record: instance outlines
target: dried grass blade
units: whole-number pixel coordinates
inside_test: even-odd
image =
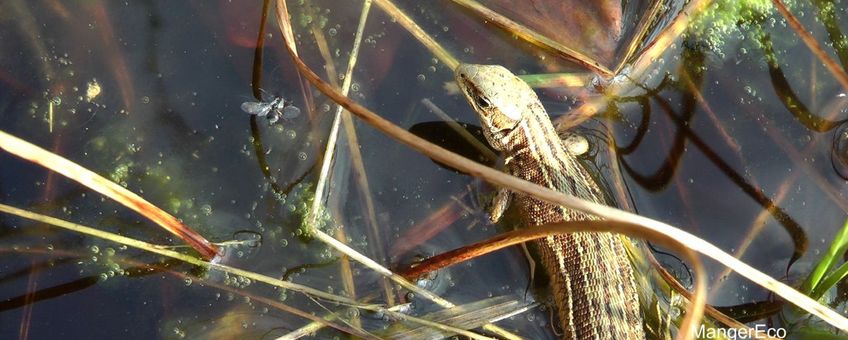
[[[660,264],[657,262],[656,258],[652,256],[647,256],[651,264],[663,280],[675,291],[690,301],[692,300],[692,293],[682,286],[679,281]],[[705,314],[730,328],[743,329],[753,334],[757,331],[755,328],[749,327],[725,314],[708,304],[705,304]],[[763,339],[778,339],[776,338],[763,333]]]
[[[515,297],[505,296],[499,296],[454,307],[427,314],[420,318],[441,323],[463,329],[475,329],[486,323],[495,322],[526,311],[538,304],[519,301]],[[416,327],[405,327],[401,325],[390,327],[387,334],[381,334],[381,337],[395,339],[424,339],[447,338],[455,334],[420,326]]]
[[[528,42],[543,48],[555,51],[561,55],[575,61],[582,66],[605,78],[609,78],[613,76],[613,72],[590,57],[568,46],[553,40],[530,29],[484,6],[478,2],[473,0],[453,0],[454,2],[475,12],[480,16],[492,22]]]
[[[327,141],[319,176],[316,186],[315,195],[309,216],[309,225],[314,226],[318,224],[318,218],[323,210],[323,206],[326,202],[325,193],[325,188],[330,179],[330,167],[335,163],[334,159],[340,124],[348,113],[344,112],[341,106],[337,106]],[[347,94],[352,84],[353,74],[358,58],[365,27],[370,12],[372,0],[365,0],[360,11],[360,15],[353,44],[340,91]],[[367,209],[368,223],[372,230],[376,229],[376,218],[364,168],[358,148],[350,147],[351,157],[357,176],[359,188],[363,193]],[[344,289],[352,296],[357,296],[348,257],[342,257],[342,269],[341,273]],[[322,53],[325,57],[325,63],[328,76],[332,79],[338,78],[329,53]],[[391,285],[385,280],[381,282],[387,303],[392,306],[394,302]],[[356,132],[351,123],[345,125],[348,138],[351,139],[351,145],[356,145]],[[313,34],[317,41],[324,41],[318,45],[325,46],[321,50],[328,50],[325,39],[321,38],[321,31],[313,27]],[[347,239],[344,229],[340,228],[336,232],[336,238],[342,242]],[[377,252],[382,257],[385,253],[380,247]],[[358,323],[358,317],[351,321]],[[374,242],[381,245],[381,241]]]
[[[636,34],[631,39],[623,55],[618,64],[614,69],[615,74],[619,73],[637,51],[644,38],[646,37],[652,24],[656,21],[660,14],[663,7],[663,1],[653,1],[648,10],[642,16],[636,28]]]
[[[846,91],[848,91],[848,74],[838,65],[836,61],[827,54],[818,42],[803,26],[793,14],[789,11],[781,0],[773,0],[773,4],[784,17],[792,29],[796,32],[811,51],[824,65],[833,75]]]
[[[459,61],[430,36],[407,15],[390,0],[374,0],[375,4],[382,9],[399,23],[428,49],[437,58],[449,68],[452,70],[459,65]]]
[[[636,224],[618,221],[568,221],[570,222],[555,223],[523,229],[502,234],[488,240],[441,254],[419,264],[401,275],[408,277],[414,277],[424,273],[469,259],[509,246],[557,234],[585,231],[613,232],[620,233],[635,237],[646,238],[675,250],[684,255],[691,264],[695,273],[695,287],[694,298],[680,327],[677,339],[688,339],[693,338],[699,322],[703,315],[706,299],[706,275],[702,263],[693,250],[689,249],[682,243],[668,236],[655,231],[648,231],[648,238],[643,227]]]
[[[213,268],[230,274],[242,276],[280,288],[298,292],[321,299],[368,310],[380,311],[381,307],[375,305],[363,304],[348,298],[327,293],[313,288],[290,282],[273,278],[259,274],[217,263],[210,263],[192,256],[166,249],[159,245],[152,244],[127,237],[85,226],[48,216],[39,214],[0,203],[0,212],[6,213],[39,222],[48,224],[82,234],[102,239],[171,258],[197,266]],[[314,320],[320,322],[326,323],[322,320]]]
[[[179,260],[193,265],[205,267],[244,277],[276,287],[302,293],[308,296],[357,308],[386,314],[398,320],[404,320],[462,335],[475,339],[492,339],[465,330],[431,321],[403,314],[376,304],[366,304],[344,297],[328,293],[306,286],[274,278],[218,263],[206,261],[152,244],[52,217],[32,212],[6,205],[0,203],[0,212],[8,213],[24,218],[52,225],[83,234],[104,239],[138,249]],[[298,313],[300,310],[293,309],[288,311],[321,324],[327,324],[328,321],[307,313]],[[369,334],[363,330],[351,328],[333,324],[332,327],[341,329],[348,332],[368,338]]]
[[[631,64],[629,73],[635,77],[637,77],[654,66],[655,62],[688,27],[693,18],[707,8],[710,4],[712,0],[693,0],[687,4],[679,14],[674,19],[649,45],[644,48],[642,53],[638,55],[637,59]]]
[[[415,293],[419,296],[448,308],[456,305],[406,280],[372,259],[365,256],[343,243],[338,241],[320,230],[314,228],[313,236],[354,260],[388,278],[401,286]],[[320,77],[309,69],[298,56],[294,46],[294,38],[289,14],[284,0],[277,0],[276,13],[277,21],[284,40],[284,44],[290,55],[295,61],[298,68],[310,70],[302,75],[309,77],[315,77],[310,82],[317,80],[320,82]],[[507,339],[521,339],[520,337],[494,325],[485,325],[485,329]],[[342,98],[347,98],[337,91],[332,85],[322,82],[326,90]],[[339,105],[349,110],[351,108],[343,102],[335,100]]]
[[[524,194],[531,195],[543,201],[593,214],[609,221],[617,221],[641,225],[644,233],[652,235],[658,233],[678,240],[689,248],[697,251],[733,269],[738,273],[759,285],[764,287],[837,328],[848,331],[848,320],[835,311],[820,304],[785,284],[740,261],[712,244],[687,232],[664,223],[631,213],[564,194],[503,173],[470,160],[420,138],[384,119],[375,113],[343,96],[331,86],[322,80],[300,59],[290,50],[294,42],[292,35],[285,35],[285,29],[281,27],[285,45],[289,51],[293,61],[304,77],[323,93],[375,128],[431,158],[496,185]],[[282,27],[284,22],[278,16],[278,21]]]
[[[14,155],[61,174],[95,191],[104,195],[147,218],[183,240],[194,249],[205,259],[209,260],[218,255],[217,247],[173,216],[134,193],[109,180],[62,157],[0,130],[0,148]]]
[[[496,162],[499,156],[496,154],[487,146],[481,141],[476,138],[465,128],[440,108],[427,98],[421,100],[421,103],[425,106],[438,117],[448,124],[448,127],[455,131],[458,134],[484,157],[489,161]]]

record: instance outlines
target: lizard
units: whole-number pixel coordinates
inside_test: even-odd
[[[502,66],[462,64],[455,69],[456,81],[461,91],[480,119],[485,137],[492,147],[504,155],[504,165],[507,172],[515,176],[558,191],[595,202],[607,204],[599,186],[577,159],[567,151],[542,104],[529,85]],[[561,327],[566,339],[645,339],[634,273],[624,246],[629,240],[625,236],[607,232],[577,232],[567,234],[548,236],[535,242],[541,254],[542,263],[548,273]],[[544,202],[526,195],[516,195],[515,200],[521,210],[522,222],[530,226],[566,221],[598,219],[589,214]],[[492,206],[491,219],[495,223],[505,210],[512,193],[501,188],[496,195]]]

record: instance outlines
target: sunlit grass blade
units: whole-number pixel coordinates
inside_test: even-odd
[[[649,263],[655,270],[661,281],[667,284],[670,289],[680,294],[691,302],[693,298],[693,294],[688,290],[665,268],[652,256],[648,256]],[[727,315],[723,312],[708,304],[705,307],[705,314],[719,322],[730,328],[743,329],[747,329],[750,331],[754,331],[754,329],[747,326]],[[639,254],[634,248],[628,251],[633,256],[639,256]]]
[[[694,17],[698,15],[710,6],[711,0],[693,0],[686,4],[682,11],[673,20],[648,46],[644,48],[642,52],[636,56],[636,60],[629,67],[629,72],[633,78],[637,78],[645,72],[654,68],[656,60],[686,31]]]
[[[194,249],[205,259],[211,259],[218,255],[217,247],[173,216],[134,193],[107,179],[69,160],[0,130],[0,148],[14,155],[56,172],[112,199],[130,209],[144,216],[181,239]]]
[[[195,257],[167,249],[163,246],[153,244],[78,224],[52,217],[35,213],[3,204],[0,204],[0,212],[11,214],[20,217],[48,224],[82,234],[103,239],[134,248],[179,260],[193,265],[212,268],[236,275],[242,276],[278,287],[314,296],[318,298],[343,304],[374,309],[374,305],[364,305],[348,298],[331,294],[305,286],[273,278],[221,264],[204,261]]]
[[[742,276],[771,291],[837,328],[848,331],[848,319],[831,309],[825,307],[794,289],[739,260],[712,244],[687,232],[664,223],[631,213],[564,194],[503,173],[456,154],[416,136],[346,97],[324,81],[293,52],[295,40],[286,27],[288,13],[277,13],[278,20],[286,48],[295,65],[304,77],[315,87],[367,123],[398,141],[424,154],[429,157],[459,170],[481,178],[497,186],[535,197],[543,201],[581,211],[601,217],[608,222],[615,221],[638,225],[642,232],[652,235],[663,235],[679,241],[688,248],[699,252],[733,269]],[[396,275],[390,272],[385,275]]]
[[[480,16],[503,28],[511,33],[528,42],[546,49],[552,50],[569,59],[573,60],[582,66],[595,73],[605,78],[609,78],[613,76],[613,72],[599,62],[585,54],[536,32],[488,8],[476,1],[472,0],[454,0],[454,2],[475,12]]]
[[[382,313],[399,320],[404,320],[477,339],[490,339],[462,329],[403,314],[376,304],[361,303],[346,297],[332,294],[306,286],[274,278],[257,273],[214,262],[208,262],[198,258],[167,249],[164,247],[70,222],[6,205],[0,203],[0,212],[6,213],[43,223],[48,224],[78,233],[107,240],[138,249],[179,260],[194,265],[224,272],[229,274],[243,277],[279,288],[301,293],[315,299],[319,299],[378,313]],[[298,313],[296,309],[286,310],[328,326],[329,322],[308,313]],[[356,330],[357,335],[365,332],[362,330]]]
[[[312,235],[317,239],[354,260],[416,294],[420,297],[434,302],[439,305],[448,308],[456,305],[406,280],[379,263],[368,257],[363,255],[346,244],[342,243],[318,229],[312,229]],[[307,67],[294,49],[295,41],[287,6],[284,0],[277,0],[276,15],[278,26],[282,34],[286,50],[301,70],[309,69],[309,73],[304,75],[312,82],[320,78]],[[484,329],[506,339],[520,339],[520,337],[494,325],[485,325]],[[328,83],[320,83],[328,88],[324,89],[346,99],[337,89]],[[335,100],[339,105],[349,110],[350,106],[341,101]]]
[[[520,78],[533,88],[582,88],[588,86],[591,82],[593,75],[586,73],[552,73],[548,74],[539,74],[519,75]]]
[[[817,299],[821,298],[825,293],[848,275],[848,263],[844,263],[841,265],[829,275],[823,279],[820,283],[810,294],[811,298]]]
[[[444,111],[431,101],[425,98],[420,102],[424,105],[434,114],[448,124],[448,126],[463,138],[463,139],[483,156],[487,161],[496,162],[499,156],[493,152],[488,146],[478,139],[473,136],[468,130],[451,117]]]
[[[548,224],[531,228],[524,228],[511,232],[501,234],[490,239],[438,255],[416,265],[402,274],[407,277],[416,277],[428,272],[486,254],[505,247],[557,234],[586,231],[613,232],[646,238],[675,250],[683,254],[693,267],[695,275],[695,287],[690,306],[680,327],[680,338],[686,339],[693,337],[703,315],[706,301],[706,277],[702,263],[693,251],[680,242],[666,235],[653,231],[646,231],[639,225],[627,222],[615,221],[570,221]]]
[[[321,215],[326,209],[325,187],[332,181],[330,167],[335,164],[336,146],[339,135],[339,127],[343,122],[348,140],[351,167],[355,174],[356,183],[364,202],[364,213],[370,236],[381,235],[377,230],[376,214],[368,180],[368,176],[358,147],[359,143],[356,130],[348,113],[343,111],[342,107],[337,105],[321,164],[319,179],[316,183],[314,199],[308,217],[310,226],[317,226]],[[341,91],[347,95],[354,78],[353,73],[357,63],[365,28],[370,12],[372,1],[365,0],[362,6],[354,40],[341,86]],[[338,79],[332,56],[322,30],[318,27],[311,25],[313,34],[325,63],[325,69],[330,79]],[[344,289],[352,296],[357,296],[349,257],[342,257],[341,274]],[[384,292],[384,298],[387,304],[391,305],[395,303],[393,289],[388,280],[382,279],[380,284]],[[385,258],[382,240],[376,239],[372,244],[377,245],[372,253],[379,258]],[[335,237],[342,242],[349,239],[344,228],[338,228],[335,232]],[[351,321],[355,324],[359,323],[358,316]]]
[[[431,53],[451,70],[455,69],[459,64],[458,60],[428,34],[405,13],[390,0],[373,0],[375,4],[383,10],[394,19],[428,49]]]
[[[711,0],[694,0],[687,3],[683,9],[674,19],[649,45],[645,46],[641,53],[628,59],[633,59],[632,63],[622,63],[616,67],[615,77],[602,92],[610,96],[622,96],[630,92],[634,87],[634,82],[624,79],[637,79],[647,72],[653,69],[657,60],[686,31],[694,17],[709,7]],[[576,108],[556,119],[554,123],[558,131],[565,131],[591,118],[606,106],[606,101],[596,99],[586,101]],[[627,77],[617,77],[622,75],[627,75]]]
[[[614,70],[614,74],[618,74],[636,52],[643,41],[648,34],[650,29],[657,19],[658,19],[663,7],[663,1],[653,1],[649,9],[642,14],[640,20],[635,29],[636,33],[629,42],[625,51]]]
[[[577,90],[584,90],[591,82],[595,74],[589,73],[550,73],[548,74],[536,74],[516,75],[522,80],[527,83],[530,87],[537,89],[552,88],[562,89],[563,88]],[[444,82],[443,88],[448,95],[456,95],[460,94],[459,88],[454,81]]]
[[[487,323],[501,320],[525,311],[538,304],[523,302],[509,296],[501,296],[445,309],[422,316],[421,318],[463,329],[472,329],[477,328]],[[423,339],[446,338],[454,335],[454,334],[431,328],[418,326],[414,327],[409,327],[405,325],[397,324],[389,328],[386,333],[380,334],[383,338],[400,339]]]

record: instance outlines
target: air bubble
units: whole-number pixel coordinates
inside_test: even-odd
[[[838,175],[844,179],[848,180],[848,123],[842,123],[836,130],[833,139],[831,155],[831,162],[834,169]]]

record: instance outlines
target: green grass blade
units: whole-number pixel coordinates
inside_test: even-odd
[[[801,287],[799,291],[811,296],[813,291],[821,291],[820,285],[827,272],[840,260],[848,247],[848,221],[847,219],[842,228],[834,238],[828,251],[822,258],[808,277]],[[833,278],[832,274],[829,278]],[[840,269],[845,266],[844,264]]]

